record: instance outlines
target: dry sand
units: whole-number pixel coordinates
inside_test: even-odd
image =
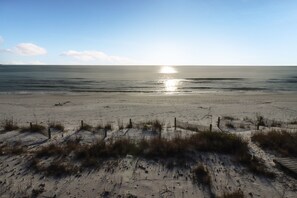
[[[218,93],[194,95],[159,95],[137,94],[115,94],[111,93],[97,94],[42,94],[18,95],[12,94],[0,95],[0,120],[13,117],[19,125],[27,125],[31,122],[37,122],[45,125],[50,121],[62,122],[67,129],[62,138],[60,133],[53,133],[52,140],[47,140],[46,136],[39,134],[20,133],[16,131],[0,134],[0,144],[16,141],[20,141],[32,150],[51,143],[60,143],[66,138],[72,136],[79,126],[81,120],[93,125],[111,122],[114,128],[107,136],[124,136],[132,138],[138,138],[142,132],[138,130],[117,130],[118,122],[128,123],[130,118],[135,122],[158,119],[165,123],[163,134],[165,138],[174,136],[173,121],[174,117],[182,121],[208,126],[211,122],[214,126],[218,117],[231,116],[244,123],[243,119],[247,117],[253,120],[258,113],[265,117],[282,121],[293,120],[297,118],[297,94],[247,94],[243,92],[239,93],[220,94]],[[210,189],[194,184],[190,178],[190,170],[168,169],[154,161],[148,161],[131,156],[119,159],[117,166],[113,166],[108,161],[98,170],[85,171],[77,175],[69,176],[58,179],[50,177],[45,177],[41,174],[30,171],[26,165],[30,153],[20,156],[0,156],[0,197],[20,197],[32,195],[32,190],[42,189],[41,197],[128,197],[133,195],[139,197],[210,197],[211,193],[218,196],[226,192],[231,192],[240,189],[244,192],[245,197],[297,197],[297,180],[290,177],[275,167],[272,154],[265,152],[249,140],[254,128],[229,130],[247,139],[252,153],[264,160],[269,170],[276,173],[276,179],[270,179],[253,175],[243,167],[233,163],[230,157],[211,153],[201,153],[199,157],[202,164],[208,166],[212,180],[212,184]],[[81,134],[84,143],[90,143],[103,137],[85,132]],[[179,130],[180,134],[192,133],[184,130]],[[287,128],[293,126],[283,126]]]

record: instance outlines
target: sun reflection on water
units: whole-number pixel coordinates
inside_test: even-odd
[[[160,74],[163,74],[160,79],[160,81],[163,85],[164,86],[163,91],[167,93],[168,94],[176,93],[178,90],[179,85],[180,87],[181,80],[179,79],[175,79],[175,74],[179,72],[173,67],[171,66],[162,66],[159,71]]]
[[[176,69],[174,67],[168,66],[162,66],[159,72],[159,73],[166,74],[172,74],[177,73]]]
[[[179,89],[178,88],[180,81],[179,79],[164,79],[163,84],[164,82],[165,91],[168,92],[175,92]]]

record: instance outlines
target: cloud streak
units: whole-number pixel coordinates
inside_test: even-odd
[[[82,51],[71,50],[61,53],[61,56],[65,56],[74,58],[80,61],[87,62],[89,62],[94,61],[98,63],[117,64],[129,64],[134,62],[134,61],[128,58],[124,57],[107,55],[106,53],[99,51]]]
[[[22,56],[34,56],[43,55],[47,54],[47,53],[46,49],[36,45],[32,43],[21,43],[19,44],[13,48],[9,49],[1,49],[0,52],[4,52],[11,53]]]
[[[34,56],[47,54],[47,53],[46,49],[43,48],[32,43],[21,43],[11,50],[11,51],[16,54],[24,56]]]

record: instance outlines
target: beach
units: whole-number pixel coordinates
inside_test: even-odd
[[[278,175],[274,179],[258,176],[246,170],[243,166],[233,162],[232,157],[211,152],[202,152],[197,155],[198,162],[207,167],[211,177],[211,187],[196,185],[191,179],[191,169],[179,168],[168,169],[157,160],[148,160],[131,155],[102,162],[100,168],[87,169],[81,172],[56,178],[31,170],[27,163],[35,151],[50,144],[62,144],[67,138],[79,135],[83,144],[91,144],[102,139],[102,135],[79,130],[82,120],[91,126],[111,124],[112,130],[107,132],[107,140],[115,137],[135,139],[143,135],[143,130],[137,129],[120,129],[119,125],[129,123],[130,118],[134,124],[158,119],[164,125],[162,131],[162,138],[171,138],[177,135],[194,134],[190,130],[174,129],[174,118],[183,122],[206,126],[213,125],[213,130],[216,130],[217,118],[230,117],[239,123],[245,120],[256,120],[259,115],[271,120],[275,120],[287,123],[296,119],[297,115],[297,97],[295,93],[280,94],[268,93],[259,93],[253,94],[244,92],[234,93],[210,93],[185,95],[159,94],[95,93],[67,93],[4,94],[0,95],[1,120],[12,118],[19,126],[29,126],[30,122],[46,126],[51,122],[62,123],[65,128],[63,133],[53,132],[52,138],[48,139],[47,133],[22,133],[17,130],[12,132],[1,132],[0,137],[2,146],[7,143],[19,142],[27,147],[28,152],[20,155],[1,155],[1,191],[2,197],[11,197],[28,196],[36,193],[41,197],[148,197],[202,197],[221,196],[225,193],[231,193],[241,189],[245,197],[295,197],[297,188],[297,181],[275,167],[273,154],[265,152],[256,144],[249,139],[256,129],[253,123],[243,129],[239,127],[230,130],[224,126],[225,132],[235,134],[247,140],[252,154],[263,160],[268,169]],[[285,124],[280,127],[292,130],[297,126]]]
[[[68,128],[73,130],[79,124],[80,120],[87,120],[91,124],[95,124],[101,121],[111,121],[116,125],[118,119],[127,122],[130,118],[137,121],[153,119],[158,119],[173,123],[174,117],[189,122],[201,122],[208,125],[216,122],[217,117],[228,116],[232,116],[241,119],[247,117],[254,119],[257,113],[272,119],[287,121],[297,118],[297,102],[295,93],[286,94],[276,93],[269,94],[265,93],[250,94],[242,92],[240,93],[210,94],[208,93],[196,95],[169,95],[136,94],[114,93],[105,93],[53,94],[14,94],[0,95],[0,106],[2,119],[12,117],[20,124],[24,124],[35,121],[45,123],[49,121],[62,121]],[[213,118],[211,121],[210,114]]]

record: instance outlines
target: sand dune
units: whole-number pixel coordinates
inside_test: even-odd
[[[42,95],[0,95],[1,119],[13,117],[17,122],[19,126],[28,126],[30,121],[45,125],[50,121],[62,122],[65,127],[65,133],[56,131],[52,132],[52,138],[48,140],[47,134],[14,131],[0,133],[1,146],[17,142],[28,147],[26,153],[18,155],[0,155],[0,193],[2,197],[18,197],[35,195],[41,197],[160,197],[210,197],[214,195],[219,196],[239,190],[243,191],[245,197],[296,197],[297,185],[296,179],[292,178],[276,167],[273,161],[275,154],[263,150],[249,139],[255,130],[255,126],[251,122],[256,119],[256,114],[272,120],[286,121],[296,119],[297,115],[297,103],[295,94],[275,94],[241,95],[229,94],[221,95],[217,94],[187,95],[176,96],[168,95],[136,95],[114,94],[62,95],[46,94]],[[111,123],[113,129],[107,133],[106,141],[116,138],[142,139],[156,136],[156,134],[136,128],[130,129],[119,129],[119,123],[127,124],[130,117],[134,123],[157,119],[161,120],[164,124],[161,137],[169,139],[177,135],[186,136],[196,133],[195,132],[178,128],[175,132],[173,125],[175,116],[179,121],[208,126],[212,123],[215,131],[216,122],[219,115],[222,119],[222,127],[229,133],[237,134],[248,141],[251,154],[263,160],[269,171],[274,172],[277,177],[273,179],[255,175],[233,160],[230,156],[216,153],[206,152],[198,153],[196,157],[199,162],[208,168],[211,179],[210,187],[193,183],[191,169],[174,167],[169,169],[156,161],[130,155],[114,160],[107,160],[97,169],[88,169],[69,176],[58,177],[46,176],[31,169],[28,163],[35,151],[49,144],[63,145],[66,140],[80,137],[82,144],[91,144],[105,137],[103,132],[78,131],[81,119],[92,125]],[[234,118],[235,129],[226,127],[229,118],[223,119],[224,115]],[[284,123],[281,127],[291,130],[297,126]],[[262,127],[263,131],[268,130]],[[241,122],[244,126],[240,127]]]

